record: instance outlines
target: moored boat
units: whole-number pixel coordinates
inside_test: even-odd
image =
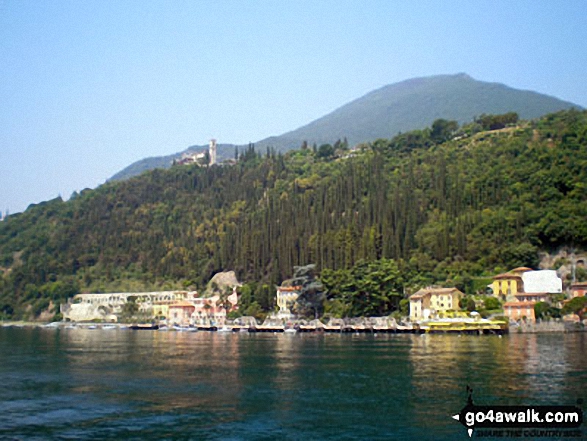
[[[136,324],[138,325],[133,325],[129,327],[129,329],[134,330],[155,330],[159,329],[159,326],[155,324]]]

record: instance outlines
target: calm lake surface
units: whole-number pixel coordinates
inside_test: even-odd
[[[586,399],[587,371],[587,334],[483,336],[427,335],[282,335],[267,334],[28,328],[0,328],[0,439],[83,439],[332,440],[469,439],[462,425],[450,418],[466,404],[466,385],[473,387],[475,404],[524,405],[530,404],[575,405],[578,399]]]

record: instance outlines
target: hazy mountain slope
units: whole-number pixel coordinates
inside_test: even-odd
[[[333,143],[346,137],[351,145],[381,138],[388,138],[398,133],[428,127],[438,118],[453,119],[463,124],[482,114],[498,114],[514,111],[523,119],[532,119],[553,112],[579,106],[553,97],[530,91],[517,90],[501,84],[478,81],[465,74],[435,76],[411,79],[380,88],[337,109],[331,113],[307,125],[281,135],[267,138],[255,143],[257,150],[263,152],[268,145],[281,152],[300,147],[304,140],[311,144]],[[113,180],[128,178],[149,169],[169,167],[173,159],[181,157],[181,152],[172,156],[144,159],[133,164],[112,177]],[[219,159],[232,157],[235,145],[225,144],[218,147]],[[187,150],[201,150],[207,146],[194,146]]]
[[[512,111],[517,112],[522,119],[533,119],[552,112],[579,106],[545,95],[530,91],[517,90],[501,84],[478,81],[465,74],[458,74],[417,78],[386,86],[372,92],[307,125],[277,137],[271,137],[257,143],[258,146],[271,145],[280,150],[286,150],[298,147],[303,140],[316,144],[331,143],[337,139],[346,137],[351,145],[380,138],[387,138],[398,133],[430,126],[435,119],[442,118],[456,120],[460,123],[469,122],[476,116],[483,114],[500,114]]]

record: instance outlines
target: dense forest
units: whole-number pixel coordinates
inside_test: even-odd
[[[398,308],[405,295],[426,284],[456,285],[467,292],[475,291],[477,278],[520,265],[537,267],[539,251],[565,248],[587,249],[587,111],[569,110],[530,121],[517,121],[517,115],[483,115],[462,128],[454,121],[438,120],[428,129],[415,131],[361,145],[351,151],[344,141],[299,149],[281,154],[270,149],[257,153],[253,146],[237,153],[236,165],[201,167],[193,165],[151,171],[126,181],[109,183],[74,195],[65,203],[60,198],[33,206],[0,222],[0,315],[4,318],[34,316],[76,293],[184,288],[201,289],[214,273],[233,269],[244,283],[243,302],[252,309],[269,310],[273,307],[274,286],[293,276],[293,267],[313,263],[326,288],[326,310],[336,309],[351,314],[385,314]]]

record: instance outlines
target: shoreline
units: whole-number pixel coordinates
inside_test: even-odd
[[[23,328],[72,329],[111,330],[126,330],[135,324],[129,323],[107,323],[79,322],[44,322],[36,321],[17,320],[13,321],[4,321],[0,322],[0,328],[10,328],[10,327]],[[510,326],[506,334],[563,334],[587,332],[587,327],[579,323],[551,322],[543,322],[539,323],[522,324],[515,326]],[[317,330],[312,332],[297,332],[301,334],[309,333],[312,334],[321,333],[356,334],[359,332],[326,332]],[[423,332],[419,333],[412,333],[421,335],[430,334],[452,334],[461,335],[467,333],[449,332]],[[383,331],[380,332],[361,332],[361,334],[370,334],[374,335],[386,333],[396,333]],[[260,329],[252,328],[249,333],[264,332]],[[212,331],[209,329],[201,329],[198,331]],[[169,328],[168,331],[176,331],[175,329]],[[408,333],[406,332],[396,332],[399,333]]]

